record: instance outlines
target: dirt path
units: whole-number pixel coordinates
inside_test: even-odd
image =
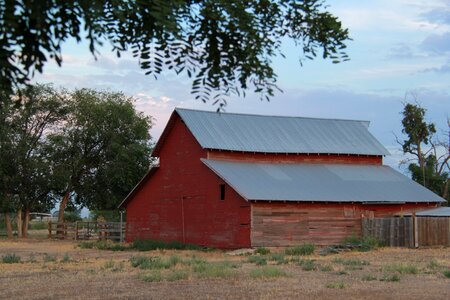
[[[284,275],[266,279],[255,278],[254,271],[267,268],[248,262],[248,256],[231,256],[221,251],[208,252],[167,250],[145,252],[127,251],[119,252],[91,249],[80,249],[75,242],[42,240],[14,241],[0,240],[0,256],[4,257],[13,253],[21,258],[21,262],[12,264],[0,263],[0,299],[220,299],[450,299],[450,279],[443,276],[443,271],[450,268],[450,249],[422,249],[418,250],[387,248],[364,253],[352,252],[326,256],[289,257],[290,262],[278,264],[267,255],[269,267],[281,271]],[[133,268],[128,259],[138,255],[148,257],[159,257],[168,261],[174,257],[185,262],[176,264],[166,269],[156,270]],[[221,275],[220,270],[209,273],[200,273],[189,262],[200,259],[207,265],[225,261],[233,263],[232,275]],[[163,278],[156,282],[143,278],[147,275],[162,274]],[[312,269],[308,270],[308,261],[312,264]],[[181,277],[169,277],[173,275]]]

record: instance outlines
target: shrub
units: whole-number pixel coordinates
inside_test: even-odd
[[[70,257],[68,253],[65,253],[63,257],[60,262],[65,263],[67,263],[71,261]]]
[[[266,267],[261,267],[251,270],[250,275],[253,278],[267,278],[286,277],[287,273],[283,270],[272,266],[264,266]]]
[[[433,259],[427,264],[427,268],[431,270],[436,270],[440,268],[441,267],[438,262],[434,259]]]
[[[443,271],[443,275],[448,278],[450,278],[450,269],[447,269]]]
[[[16,263],[20,263],[21,257],[14,253],[12,254],[7,254],[3,256],[2,257],[2,263],[11,264]]]
[[[170,259],[168,260],[164,260],[157,256],[152,257],[138,256],[134,256],[130,258],[131,265],[136,268],[137,266],[141,269],[167,269],[173,266],[175,264]]]
[[[248,262],[253,263],[255,263],[257,265],[267,265],[267,261],[265,257],[259,256],[249,256],[248,258]]]
[[[266,255],[270,253],[270,250],[264,247],[260,247],[255,250],[255,254]]]
[[[148,273],[142,274],[141,273],[140,277],[143,281],[150,282],[158,282],[162,281],[162,276],[160,272],[161,271],[153,271]]]
[[[330,265],[324,265],[320,267],[320,271],[324,272],[328,272],[333,271],[333,267]]]
[[[278,265],[283,264],[287,264],[288,262],[288,261],[285,257],[283,253],[274,253],[269,256],[269,260],[276,262]]]
[[[105,270],[106,269],[110,269],[114,268],[115,264],[113,260],[111,259],[107,261],[106,261],[104,265]]]
[[[95,248],[99,250],[123,251],[130,248],[122,244],[110,241],[97,241],[95,242],[82,242],[77,245],[82,249],[91,249]]]
[[[142,240],[138,239],[133,242],[133,243],[131,247],[140,251],[148,251],[160,249],[164,249],[187,250],[206,250],[206,248],[196,245],[188,244],[184,244],[180,242],[176,241],[167,242],[156,240]]]
[[[314,254],[313,253],[316,247],[312,244],[304,244],[302,245],[293,247],[285,249],[285,254],[288,255],[302,255],[302,256]]]
[[[205,263],[199,263],[195,265],[193,265],[193,270],[197,275],[198,277],[203,278],[226,278],[230,277],[235,274],[231,267],[233,266],[227,262],[213,263],[203,262]]]
[[[364,266],[371,264],[367,261],[358,259],[347,259],[337,258],[333,260],[333,262],[341,264],[345,266],[354,267],[352,268]],[[360,269],[362,269],[361,267]]]
[[[328,283],[326,286],[327,288],[338,289],[342,289],[346,286],[345,285],[342,281],[335,281],[337,282]]]

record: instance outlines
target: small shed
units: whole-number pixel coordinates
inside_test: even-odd
[[[390,154],[369,131],[369,122],[365,121],[221,113],[182,109],[177,108],[173,113],[151,156],[159,159],[159,165],[152,168],[120,205],[126,212],[127,230],[126,234],[128,242],[138,238],[181,242],[221,248],[233,248],[263,246],[287,246],[308,242],[321,245],[340,243],[345,237],[361,234],[361,219],[410,213],[439,206],[444,200],[432,192],[389,167],[383,165],[383,157]]]

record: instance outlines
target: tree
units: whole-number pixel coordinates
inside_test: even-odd
[[[178,74],[183,73],[192,78],[192,91],[198,99],[205,101],[211,99],[223,106],[230,93],[239,95],[251,88],[268,100],[277,88],[276,75],[271,66],[272,59],[278,55],[284,56],[280,49],[283,40],[291,39],[299,48],[301,60],[315,58],[319,53],[324,58],[330,58],[335,63],[348,59],[345,50],[345,42],[349,39],[348,30],[343,28],[340,21],[327,11],[323,0],[306,0],[302,1],[282,0],[170,0],[137,1],[113,0],[69,1],[64,0],[30,1],[19,0],[0,2],[0,65],[0,84],[7,89],[27,82],[35,71],[41,72],[48,59],[53,59],[61,66],[63,59],[60,46],[71,37],[79,42],[85,38],[89,43],[89,50],[95,57],[99,45],[107,41],[118,56],[129,49],[138,60],[142,69],[156,77],[165,69],[171,69]]]
[[[440,195],[445,199],[450,200],[449,194],[450,168],[449,164],[450,158],[450,122],[448,122],[448,130],[445,135],[447,140],[442,142],[436,135],[436,129],[434,124],[425,122],[425,116],[426,110],[419,105],[407,103],[404,106],[402,123],[403,127],[402,131],[408,138],[400,142],[397,140],[402,146],[404,154],[411,154],[413,158],[405,161],[409,163],[408,168],[412,175],[412,179]]]
[[[55,194],[61,197],[59,211],[58,222],[64,222],[64,210],[71,201],[75,204],[95,209],[115,208],[149,168],[150,140],[149,130],[151,126],[151,119],[135,111],[132,100],[121,93],[100,92],[88,89],[76,90],[71,94],[70,113],[61,131],[48,136],[49,142],[47,150],[54,165],[53,171],[58,182]]]
[[[45,136],[57,126],[67,113],[64,94],[58,94],[51,86],[38,85],[27,87],[20,97],[15,97],[15,104],[10,101],[2,101],[10,104],[4,107],[1,126],[2,140],[0,148],[2,160],[2,184],[0,192],[3,210],[7,216],[10,210],[16,211],[17,228],[19,237],[26,237],[30,210],[44,207],[48,209],[51,201],[48,195],[52,188],[51,183],[51,171],[49,163],[43,150],[45,143]]]

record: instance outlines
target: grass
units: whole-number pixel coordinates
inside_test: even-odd
[[[368,236],[364,237],[353,236],[346,238],[344,241],[345,246],[349,246],[353,249],[357,251],[364,252],[370,251],[378,248],[382,246],[378,240],[374,237]]]
[[[144,274],[141,274],[140,277],[143,281],[148,282],[159,282],[163,280],[163,278],[160,271],[158,270],[153,270],[152,272],[148,272]]]
[[[9,264],[20,263],[21,257],[17,255],[14,253],[10,254],[7,254],[3,256],[2,257],[2,263]]]
[[[82,249],[95,249],[102,250],[119,251],[123,251],[129,249],[129,247],[115,242],[109,241],[97,241],[93,242],[82,242],[77,245]]]
[[[212,263],[204,262],[206,263],[201,263],[193,265],[192,269],[195,274],[200,278],[228,278],[235,275],[234,269],[233,271],[234,266],[228,262]]]
[[[166,277],[167,281],[172,281],[185,280],[189,278],[189,273],[185,270],[171,270],[171,271]]]
[[[337,258],[332,261],[335,263],[341,264],[345,266],[365,266],[371,264],[367,261],[358,259],[347,259]]]
[[[171,257],[167,259],[162,259],[161,257],[155,256],[151,257],[141,256],[132,256],[129,260],[132,266],[133,267],[137,268],[138,267],[141,269],[167,269],[179,263],[179,260]]]
[[[333,267],[331,265],[327,264],[327,265],[320,266],[320,271],[325,272],[329,272],[333,271]]]
[[[377,277],[371,274],[366,274],[362,276],[361,280],[364,281],[373,281],[377,280]]]
[[[283,264],[287,264],[288,262],[288,260],[286,259],[284,254],[280,252],[281,253],[274,253],[269,256],[269,260],[272,261],[277,262],[275,263],[279,265]]]
[[[250,275],[251,277],[256,279],[267,278],[271,278],[284,277],[288,276],[286,272],[283,270],[279,268],[271,266],[263,266],[265,267],[261,267],[251,270]]]
[[[384,270],[388,272],[396,272],[402,274],[418,274],[419,272],[419,270],[417,266],[413,264],[409,263],[401,263],[397,264],[394,264],[388,265],[384,267]]]
[[[71,261],[70,257],[68,253],[65,253],[63,257],[60,261],[62,263],[67,263]]]
[[[303,259],[305,260],[300,260],[298,263],[299,266],[301,266],[302,270],[307,271],[311,271],[316,269],[316,266],[313,260],[307,259]]]
[[[397,274],[385,274],[378,280],[382,281],[395,282],[399,282],[400,280],[400,276]]]
[[[450,269],[447,269],[443,271],[443,275],[447,278],[450,278]]]
[[[259,247],[255,250],[255,254],[266,255],[270,253],[270,250],[264,247]]]
[[[131,248],[134,249],[141,251],[147,251],[160,249],[187,250],[208,250],[208,249],[197,245],[187,244],[186,244],[176,241],[167,242],[155,240],[141,240],[137,239],[132,243]]]
[[[340,281],[335,281],[337,282],[328,283],[326,286],[327,288],[334,289],[343,289],[345,286],[344,282]]]
[[[48,229],[48,222],[34,221],[29,223],[29,230],[41,230]]]
[[[248,257],[248,262],[253,263],[259,266],[266,265],[267,265],[267,259],[265,257],[256,255],[253,255]]]
[[[295,256],[299,256],[297,255],[304,256],[313,254],[315,247],[313,244],[304,244],[302,245],[296,246],[288,248],[285,249],[285,253],[286,255]]]

